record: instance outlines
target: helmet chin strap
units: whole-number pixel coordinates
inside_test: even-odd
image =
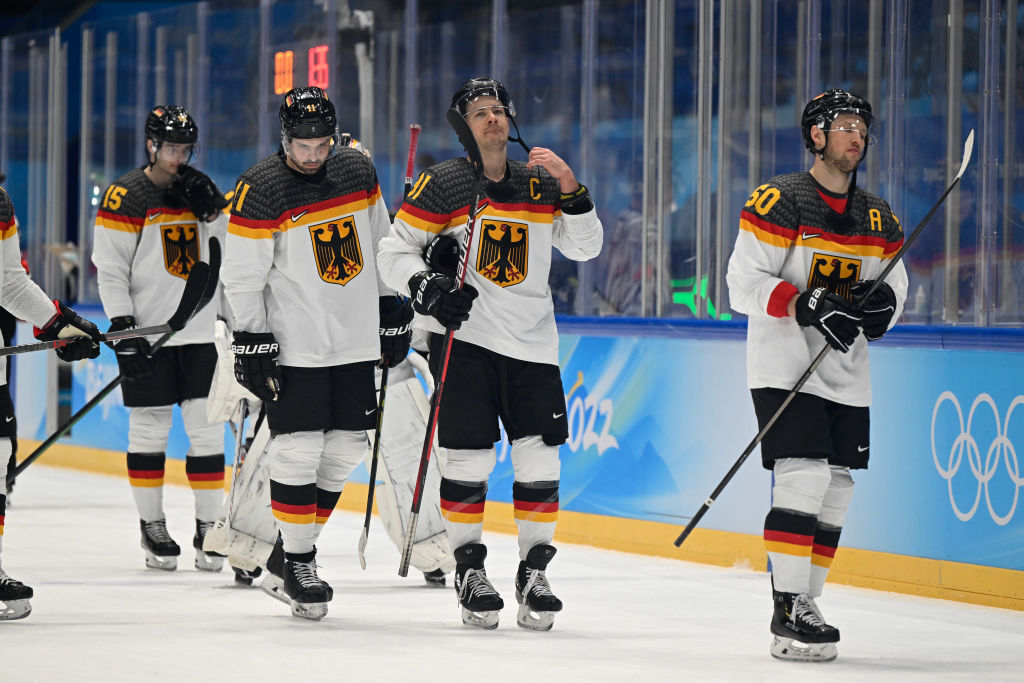
[[[532,149],[522,140],[520,130],[513,117],[510,117],[509,119],[515,129],[516,133],[516,137],[509,136],[509,141],[518,143],[528,155]]]

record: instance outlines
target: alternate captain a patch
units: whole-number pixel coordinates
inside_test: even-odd
[[[313,244],[314,255],[319,275],[326,282],[344,286],[360,272],[363,266],[363,261],[354,216],[350,216],[314,225],[309,228]]]
[[[168,272],[183,279],[187,278],[192,267],[200,258],[200,250],[197,235],[197,225],[192,223],[184,224],[170,224],[161,226],[161,233],[164,250],[165,267]]]
[[[484,277],[502,287],[513,286],[523,281],[527,274],[528,234],[528,225],[501,219],[483,220],[477,260],[477,271]]]
[[[808,290],[824,287],[831,292],[847,298],[851,298],[850,292],[852,285],[858,281],[861,264],[860,260],[827,254],[815,253],[812,262],[808,283]]]

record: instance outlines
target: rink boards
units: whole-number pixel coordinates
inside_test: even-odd
[[[770,477],[755,450],[681,549],[671,543],[758,431],[745,382],[743,326],[672,321],[562,321],[559,361],[568,402],[569,440],[562,448],[560,540],[724,565],[765,566],[760,531],[769,505]],[[901,328],[891,341],[872,347],[873,406],[870,469],[855,473],[856,489],[831,579],[852,584],[1024,609],[1024,511],[1018,510],[1024,474],[1015,445],[1024,445],[1024,360],[1018,336],[953,338],[946,332]],[[87,468],[123,472],[123,452],[127,445],[127,414],[117,390],[81,421],[65,443],[104,451],[57,448],[45,458]],[[511,492],[513,475],[507,442],[498,443],[498,462],[489,487],[488,523],[494,528],[512,531]],[[118,373],[112,353],[106,349],[99,360],[75,364],[71,403],[75,411]],[[19,432],[24,439],[45,439],[43,382],[16,381]],[[188,445],[177,412],[169,446],[168,481],[184,480],[182,462]],[[341,504],[356,510],[364,506],[367,471],[359,469]],[[17,377],[38,377],[45,369],[44,354],[27,354],[18,358]]]

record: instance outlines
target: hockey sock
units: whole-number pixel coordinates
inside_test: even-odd
[[[195,498],[196,519],[203,521],[215,521],[218,517],[224,500],[224,454],[215,455],[195,456],[190,455],[186,457],[186,473]]]
[[[518,536],[521,560],[525,560],[531,548],[544,544],[550,544],[553,538],[558,515],[559,503],[559,481],[548,481],[524,483],[516,481],[513,485],[514,518],[519,531]]]
[[[796,594],[807,593],[809,589],[811,557],[817,519],[813,516],[784,509],[772,508],[766,518],[764,528],[764,539],[771,565],[773,585],[776,591]]]
[[[842,528],[828,526],[819,522],[816,528],[812,547],[809,588],[809,596],[814,597],[820,597],[825,582],[837,549]]]
[[[315,483],[300,485],[289,485],[270,479],[270,487],[272,512],[277,521],[284,544],[284,550],[288,553],[301,553],[311,551],[314,545],[316,526],[317,489]]]
[[[127,469],[132,492],[140,519],[147,521],[156,521],[164,518],[162,503],[165,466],[165,453],[141,453],[127,452]]]
[[[442,477],[440,491],[440,506],[452,547],[460,547],[470,543],[478,543],[481,539],[487,488],[487,482],[458,482]]]
[[[333,492],[317,487],[316,492],[316,502],[315,525],[314,535],[313,539],[315,543],[334,509],[341,495],[341,491]]]

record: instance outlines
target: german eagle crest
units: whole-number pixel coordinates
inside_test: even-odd
[[[363,266],[363,261],[354,216],[348,216],[343,218],[311,226],[309,230],[312,239],[314,255],[319,275],[326,282],[344,286],[360,272]]]
[[[164,250],[165,268],[171,275],[186,279],[192,267],[200,258],[200,250],[197,235],[197,226],[193,223],[163,225],[161,229],[161,233]]]
[[[528,235],[528,225],[499,219],[482,221],[483,228],[478,252],[477,271],[484,277],[502,287],[508,287],[522,282],[527,275]]]

